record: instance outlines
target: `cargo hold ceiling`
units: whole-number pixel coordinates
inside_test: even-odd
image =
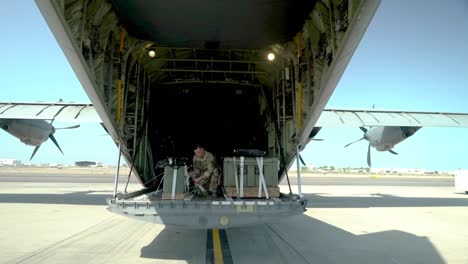
[[[241,48],[254,49],[263,49],[273,44],[287,42],[299,31],[312,9],[316,1],[312,0],[203,0],[196,1],[190,0],[157,0],[153,1],[137,0],[132,1],[124,0],[112,0],[113,7],[128,31],[133,35],[142,39],[150,40],[164,46],[199,48],[210,48],[233,49]]]

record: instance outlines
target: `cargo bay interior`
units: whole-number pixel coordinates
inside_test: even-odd
[[[275,130],[272,124],[274,110],[272,105],[271,92],[262,85],[268,80],[260,80],[270,73],[273,64],[267,60],[267,52],[263,51],[240,50],[184,49],[169,49],[155,48],[156,55],[154,59],[157,63],[159,55],[163,61],[167,61],[159,84],[151,90],[148,115],[149,133],[148,137],[151,147],[154,160],[158,161],[170,157],[186,157],[190,165],[194,145],[200,143],[218,158],[221,168],[225,169],[222,163],[225,157],[232,157],[235,149],[251,149],[264,151],[270,158],[275,158],[275,141],[268,138],[275,138]],[[251,178],[260,176],[255,162],[245,167],[246,178],[250,168]],[[274,178],[277,186],[278,171],[276,163],[276,170],[268,170],[269,178]],[[162,174],[163,168],[157,168],[156,175]],[[164,177],[166,181],[172,177],[171,172]],[[227,173],[224,173],[224,177],[235,177]],[[251,183],[246,181],[246,187]],[[267,182],[268,187],[272,184]]]
[[[194,143],[202,143],[211,152],[221,158],[233,156],[233,149],[258,149],[266,152],[269,157],[276,158],[278,152],[276,142],[277,138],[275,101],[272,90],[278,70],[291,62],[277,59],[276,63],[267,59],[268,54],[272,52],[271,44],[287,42],[296,35],[314,5],[313,1],[290,2],[286,1],[266,1],[269,3],[229,1],[225,1],[211,5],[200,5],[186,0],[187,9],[180,11],[174,3],[167,1],[149,3],[121,1],[112,1],[113,7],[126,28],[132,35],[153,41],[154,44],[146,46],[146,50],[155,52],[150,56],[141,55],[144,70],[152,70],[151,94],[148,98],[148,131],[147,136],[152,156],[151,163],[169,157],[192,157]],[[284,86],[290,91],[294,79],[294,71],[292,67],[290,79]],[[292,106],[284,108],[289,117],[293,115],[293,110]],[[225,13],[212,12],[214,9],[229,10]],[[286,99],[292,101],[292,91]],[[278,169],[273,175],[278,178]],[[160,175],[160,170],[154,174]]]
[[[198,143],[204,145],[206,149],[218,156],[231,156],[234,149],[254,149],[267,150],[267,138],[266,117],[267,111],[261,112],[258,103],[259,91],[260,87],[253,87],[218,83],[200,83],[198,84],[176,84],[160,87],[154,91],[152,99],[149,122],[150,130],[150,140],[154,145],[153,150],[154,156],[158,159],[168,157],[191,157],[193,153],[193,146]]]
[[[324,109],[318,98],[331,67],[362,1],[333,0],[301,1],[274,0],[260,1],[182,1],[56,0],[52,4],[62,22],[67,25],[65,31],[85,66],[86,78],[78,76],[88,94],[97,108],[104,112],[103,121],[139,180],[146,188],[160,183],[155,167],[157,161],[173,155],[191,158],[193,143],[204,143],[208,150],[221,157],[232,157],[232,151],[237,148],[258,149],[266,152],[266,157],[278,160],[280,164],[278,175],[283,175],[294,157],[299,139],[313,136],[301,126],[310,118],[311,109]],[[270,53],[276,57],[272,60],[266,59]]]
[[[166,1],[126,1],[112,0],[112,6],[128,32],[139,38],[155,42],[145,49],[154,51],[154,57],[146,57],[142,54],[142,64],[146,70],[152,71],[153,78],[149,100],[149,137],[154,160],[170,156],[185,156],[192,155],[192,146],[198,142],[203,143],[207,148],[218,156],[231,156],[234,148],[250,148],[268,151],[269,156],[275,156],[275,130],[273,126],[273,110],[272,88],[276,73],[285,63],[275,63],[268,61],[267,56],[271,49],[272,44],[288,42],[302,27],[305,19],[313,8],[315,1],[224,1],[199,3],[191,1],[183,1],[183,9],[180,2]],[[291,117],[293,111],[290,106],[288,113]]]

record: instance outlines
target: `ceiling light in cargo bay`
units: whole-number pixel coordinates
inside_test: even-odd
[[[269,53],[268,53],[267,57],[269,61],[273,61],[275,58],[275,54],[271,52]]]
[[[148,52],[148,56],[152,58],[154,58],[156,56],[156,52],[153,50],[149,50]]]

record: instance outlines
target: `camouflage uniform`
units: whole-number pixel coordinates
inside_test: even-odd
[[[219,182],[220,174],[220,169],[213,154],[205,150],[205,154],[203,158],[200,158],[195,155],[193,157],[193,165],[195,177],[196,178],[203,176],[207,176],[210,178],[205,178],[198,183],[206,190],[208,190],[213,193],[216,193]]]

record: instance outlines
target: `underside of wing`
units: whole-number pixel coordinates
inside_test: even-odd
[[[63,122],[77,122],[81,123],[88,122],[102,122],[93,105],[89,104],[71,103],[65,103],[61,102],[57,103],[14,103],[4,103],[0,102],[0,119],[29,119],[52,120]]]
[[[419,127],[468,127],[468,114],[464,113],[423,112],[399,111],[357,110],[345,110],[325,109],[322,113],[316,124],[316,127],[350,127],[373,126],[396,126]]]

